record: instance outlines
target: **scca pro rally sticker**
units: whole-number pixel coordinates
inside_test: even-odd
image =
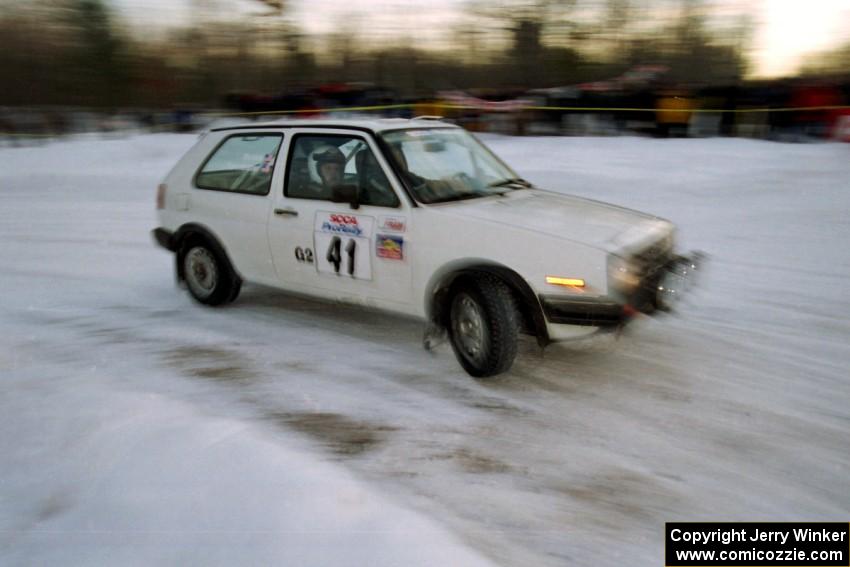
[[[325,232],[355,236],[363,236],[363,228],[362,221],[368,218],[370,222],[372,217],[366,217],[354,215],[334,213],[324,213],[318,212],[316,220],[316,229]]]
[[[391,260],[403,260],[403,255],[404,241],[403,237],[392,235],[382,235],[378,234],[376,238],[376,254],[379,258],[383,258]]]
[[[319,273],[354,279],[371,280],[371,242],[375,219],[369,216],[327,212],[320,211],[316,213],[314,224],[314,257],[316,267]]]

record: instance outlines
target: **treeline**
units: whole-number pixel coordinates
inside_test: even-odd
[[[364,26],[340,24],[334,33],[319,37],[306,35],[288,14],[285,4],[258,0],[260,5],[276,5],[279,11],[263,17],[235,16],[221,2],[213,9],[199,11],[193,24],[179,28],[143,29],[129,27],[101,0],[35,0],[26,3],[0,2],[0,67],[4,75],[0,105],[55,105],[103,108],[217,106],[234,93],[263,93],[271,95],[308,89],[318,84],[362,82],[381,86],[403,99],[421,98],[446,89],[488,89],[501,92],[521,92],[534,88],[576,84],[616,76],[637,64],[661,64],[669,68],[668,80],[698,84],[736,84],[746,74],[752,23],[746,14],[717,19],[706,4],[695,0],[660,3],[666,7],[663,13],[647,13],[646,3],[626,0],[526,1],[502,2],[496,10],[491,3],[470,0],[439,48],[400,39],[376,43]]]

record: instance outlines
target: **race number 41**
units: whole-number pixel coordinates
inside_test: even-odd
[[[369,216],[324,212],[317,212],[314,227],[314,247],[317,270],[321,273],[356,279],[371,280],[371,241],[375,218]]]

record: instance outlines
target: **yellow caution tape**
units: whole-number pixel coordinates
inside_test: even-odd
[[[759,112],[782,112],[832,110],[843,110],[850,109],[850,105],[830,105],[828,106],[794,107],[768,107],[721,109],[699,109],[677,108],[662,108],[601,107],[555,106],[523,106],[520,110],[548,110],[571,111],[622,112],[683,112],[706,113],[724,113],[729,112],[736,113]],[[447,105],[437,104],[435,107],[449,109],[481,109],[473,105]]]
[[[542,106],[531,105],[520,107],[518,111],[562,111],[585,112],[637,112],[648,113],[669,112],[696,113],[734,113],[738,114],[749,113],[828,111],[833,110],[850,110],[850,105],[833,105],[798,107],[764,107],[742,108],[702,108],[688,109],[666,108],[603,107],[567,106]],[[221,118],[232,117],[267,116],[330,113],[341,112],[361,112],[406,109],[413,109],[422,103],[403,103],[399,104],[345,107],[316,108],[229,113],[223,112],[199,113],[204,116]],[[429,103],[430,108],[449,110],[488,110],[476,105],[466,105],[442,103]],[[0,136],[14,138],[55,138],[55,134],[20,133],[0,131]],[[176,124],[159,124],[147,130],[154,131],[173,128]]]
[[[519,107],[518,111],[579,111],[602,112],[643,112],[652,113],[659,112],[734,113],[796,112],[832,110],[850,110],[850,105],[835,105],[800,107],[761,107],[728,109],[724,108],[712,109],[662,108],[606,107],[565,106],[540,106],[531,105]],[[207,116],[231,117],[273,115],[314,114],[341,112],[356,112],[380,110],[414,109],[421,103],[404,103],[402,104],[349,107],[340,107],[267,111],[232,113],[206,113]],[[466,105],[442,103],[431,103],[428,107],[446,110],[488,110],[476,105]]]
[[[311,108],[288,110],[262,111],[234,113],[203,113],[204,115],[209,116],[229,117],[250,116],[275,115],[302,114],[342,112],[358,112],[378,110],[407,109],[413,108],[416,105],[404,103],[404,104],[383,105],[348,107],[335,107],[316,109]]]

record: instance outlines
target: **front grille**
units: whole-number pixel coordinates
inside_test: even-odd
[[[650,313],[657,308],[657,299],[658,287],[663,276],[664,267],[673,259],[673,238],[664,237],[644,248],[633,255],[632,260],[639,270],[641,282],[631,301],[632,305],[638,310],[645,313]]]
[[[639,268],[642,276],[651,274],[667,263],[673,257],[673,242],[671,237],[663,237],[639,251],[632,256],[632,260]]]

